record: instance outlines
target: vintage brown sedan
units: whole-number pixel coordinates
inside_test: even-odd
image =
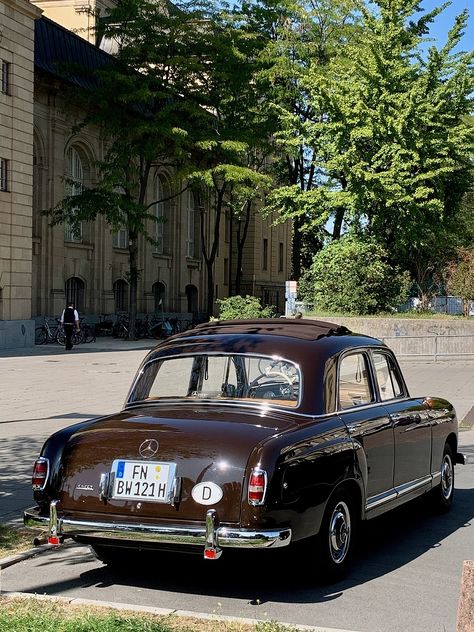
[[[25,511],[25,524],[47,528],[50,543],[59,543],[65,536],[89,544],[104,563],[116,561],[125,548],[181,549],[200,552],[206,559],[217,559],[227,547],[276,548],[299,542],[333,581],[344,574],[352,557],[358,524],[428,492],[435,507],[449,510],[454,494],[454,463],[464,461],[459,451],[456,412],[448,401],[435,397],[410,397],[394,354],[381,341],[330,323],[309,320],[274,319],[208,323],[168,339],[148,354],[138,370],[122,412],[73,425],[50,436],[34,466],[33,487],[37,506]]]

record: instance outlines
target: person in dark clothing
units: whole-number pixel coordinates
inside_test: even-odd
[[[69,302],[63,312],[61,316],[61,323],[63,324],[65,335],[65,350],[70,350],[73,348],[72,339],[73,332],[75,327],[78,332],[79,330],[79,315],[72,302]]]

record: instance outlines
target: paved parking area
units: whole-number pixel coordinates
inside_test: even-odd
[[[79,346],[67,353],[58,345],[47,345],[8,353],[4,350],[0,355],[0,378],[2,386],[2,403],[0,407],[0,521],[21,519],[22,510],[32,503],[30,481],[32,464],[39,453],[43,442],[52,432],[78,421],[114,412],[121,408],[137,368],[149,349],[157,343],[151,339],[133,342],[103,338],[94,343]],[[418,362],[412,360],[401,363],[411,395],[437,395],[446,398],[456,406],[461,421],[474,406],[474,362]]]

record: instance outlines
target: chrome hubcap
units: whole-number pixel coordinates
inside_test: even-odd
[[[449,454],[445,454],[444,457],[441,468],[441,489],[443,496],[446,500],[450,498],[453,488],[453,467],[451,458]]]
[[[347,554],[349,548],[351,536],[351,520],[349,508],[345,502],[339,501],[335,507],[332,514],[329,525],[329,544],[331,559],[337,564],[343,562]]]

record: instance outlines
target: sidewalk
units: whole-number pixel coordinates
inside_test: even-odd
[[[120,410],[139,365],[149,350],[157,345],[157,341],[146,339],[132,342],[110,338],[99,338],[97,342],[75,347],[71,353],[56,345],[43,345],[32,348],[0,353],[0,378],[2,385],[2,405],[0,409],[0,522],[8,520],[21,521],[23,509],[33,504],[30,482],[32,464],[37,457],[46,438],[56,430],[79,421],[115,412]],[[410,360],[401,364],[410,393],[414,396],[436,395],[447,399],[455,405],[460,422],[474,407],[474,362],[417,362]],[[460,432],[460,443],[474,443],[474,431]]]

